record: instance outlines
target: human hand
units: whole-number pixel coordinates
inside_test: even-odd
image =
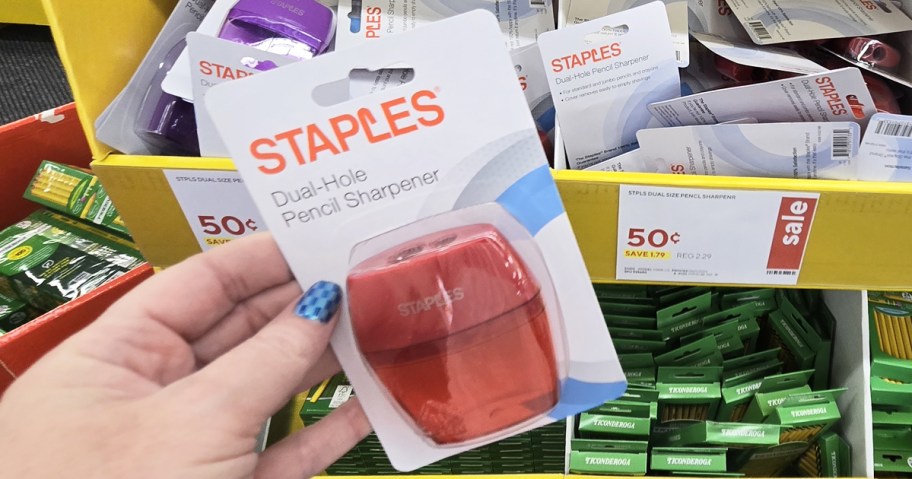
[[[115,303],[93,323],[50,352],[12,384],[0,401],[0,467],[6,477],[144,478],[299,478],[317,474],[365,437],[370,427],[359,404],[353,399],[321,421],[256,454],[255,440],[264,422],[297,393],[339,371],[339,364],[328,346],[342,292],[332,283],[318,283],[298,302],[301,292],[270,234],[258,234],[193,257],[149,279]]]

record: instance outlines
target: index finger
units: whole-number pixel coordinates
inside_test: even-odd
[[[198,339],[240,303],[248,298],[269,289],[292,281],[293,277],[286,262],[270,233],[261,233],[236,240],[204,253],[198,254],[152,277],[116,303],[99,319],[99,323],[130,317],[158,322],[190,342]]]

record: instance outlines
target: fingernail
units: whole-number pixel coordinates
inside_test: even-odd
[[[295,314],[300,317],[307,320],[316,321],[322,324],[328,323],[338,309],[341,302],[342,292],[340,286],[334,283],[325,281],[319,281],[310,287],[299,301],[295,309]]]

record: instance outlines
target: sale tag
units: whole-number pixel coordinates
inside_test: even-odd
[[[794,285],[797,281],[819,198],[818,193],[674,188],[622,185],[620,189],[616,277],[622,280]]]
[[[263,222],[238,173],[233,171],[171,170],[163,170],[174,194],[189,224],[203,251],[249,234],[266,229]]]

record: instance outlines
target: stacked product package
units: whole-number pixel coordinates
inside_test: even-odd
[[[179,3],[128,85],[97,120],[97,138],[125,153],[194,156],[227,156],[227,150],[214,130],[212,119],[199,106],[211,86],[358,46],[479,8],[488,10],[499,22],[517,74],[516,88],[522,88],[543,144],[555,167],[598,171],[851,180],[912,181],[907,140],[912,134],[912,9],[906,1],[842,0],[838,9],[821,0],[791,0],[774,7],[764,0],[650,2],[646,0],[572,0],[559,5],[554,1],[440,2],[429,0],[370,0],[258,2],[254,0],[209,0]],[[415,77],[407,67],[353,73],[348,92],[354,98],[406,84]]]
[[[503,474],[560,473],[564,469],[566,426],[562,420],[500,441],[483,447],[459,454],[417,470],[414,474],[430,475],[453,474]],[[372,434],[326,470],[329,475],[380,475],[401,474],[392,467],[376,435]],[[354,392],[346,377],[340,374],[326,381],[308,393],[300,413],[304,425],[313,424],[354,396]]]
[[[871,351],[871,388],[874,452],[874,472],[879,477],[889,477],[912,474],[912,386],[912,293],[882,292],[869,292],[870,347]]]
[[[0,331],[7,332],[66,302],[77,298],[141,265],[144,261],[133,243],[124,235],[126,231],[115,210],[95,177],[83,170],[44,161],[23,196],[49,208],[36,211],[17,223],[0,231]]]
[[[575,416],[569,468],[571,473],[614,475],[663,475],[775,477],[780,476],[834,477],[851,475],[848,445],[831,430],[842,417],[835,401],[844,390],[828,388],[834,319],[816,292],[694,287],[595,286],[603,311],[630,386],[624,397]]]

